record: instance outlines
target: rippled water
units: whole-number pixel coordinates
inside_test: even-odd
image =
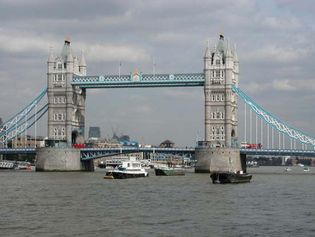
[[[284,167],[261,167],[248,170],[254,174],[252,183],[232,185],[215,185],[211,183],[208,174],[196,174],[191,171],[184,176],[170,177],[157,177],[151,170],[149,178],[144,178],[121,180],[103,180],[104,172],[99,170],[95,172],[51,173],[9,171],[0,171],[1,184],[0,189],[0,236],[225,236],[315,236],[315,170],[314,166],[308,173],[298,168],[289,173],[283,173]]]

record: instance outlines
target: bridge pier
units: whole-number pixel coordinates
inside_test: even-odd
[[[36,149],[36,161],[35,165],[36,171],[94,171],[94,167],[93,160],[85,161],[81,161],[80,154],[80,150],[78,149],[69,148],[49,147],[41,148]]]
[[[223,148],[201,147],[196,147],[195,152],[195,157],[197,161],[195,168],[195,173],[209,173],[213,171],[237,171],[241,170],[246,171],[246,154],[244,158],[244,156],[240,154],[240,150],[235,148]]]

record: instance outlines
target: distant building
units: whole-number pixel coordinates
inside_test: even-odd
[[[126,141],[130,142],[130,136],[128,135],[122,135],[121,137],[120,135],[119,141],[123,142]]]
[[[2,118],[0,116],[0,128],[2,126],[3,122]]]
[[[42,137],[37,137],[36,139],[33,137],[29,136],[25,137],[26,136],[19,136],[11,141],[12,147],[13,148],[29,148],[40,147],[44,147],[45,145],[44,138]]]
[[[162,142],[159,146],[159,147],[164,148],[173,148],[175,145],[175,143],[169,140],[166,140]]]
[[[89,139],[96,140],[98,140],[101,136],[101,134],[100,127],[90,127],[89,130]]]

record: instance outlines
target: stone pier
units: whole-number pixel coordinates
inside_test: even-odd
[[[93,160],[85,161],[81,161],[80,156],[80,149],[67,148],[49,147],[39,148],[36,151],[36,164],[35,162],[36,171],[94,171],[94,167]]]
[[[246,157],[241,157],[239,149],[231,148],[220,148],[200,147],[195,148],[195,157],[197,161],[195,169],[195,173],[209,173],[212,171],[237,171],[241,170],[246,171],[246,163],[245,161]]]

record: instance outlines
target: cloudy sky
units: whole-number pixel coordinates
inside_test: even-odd
[[[314,44],[315,40],[315,1],[309,0],[196,0],[192,1],[184,0],[97,0],[93,1],[77,0],[0,0],[0,117],[6,120],[34,98],[46,84],[46,64],[50,47],[58,54],[61,50],[65,37],[70,37],[75,53],[85,52],[89,75],[117,74],[120,60],[122,64],[121,73],[128,74],[137,69],[144,73],[152,73],[152,61],[156,61],[156,73],[176,73],[203,72],[203,56],[207,39],[214,43],[222,32],[230,42],[235,43],[240,61],[240,87],[260,104],[290,123],[311,134],[315,134],[314,110],[315,92],[314,64],[315,52]],[[87,95],[87,126],[101,126],[103,137],[110,137],[115,130],[118,134],[128,134],[134,139],[144,143],[159,144],[162,140],[169,139],[181,146],[192,146],[197,136],[203,138],[203,88],[153,88],[151,89],[116,89],[88,90]],[[46,117],[40,126],[41,135],[46,135]]]

